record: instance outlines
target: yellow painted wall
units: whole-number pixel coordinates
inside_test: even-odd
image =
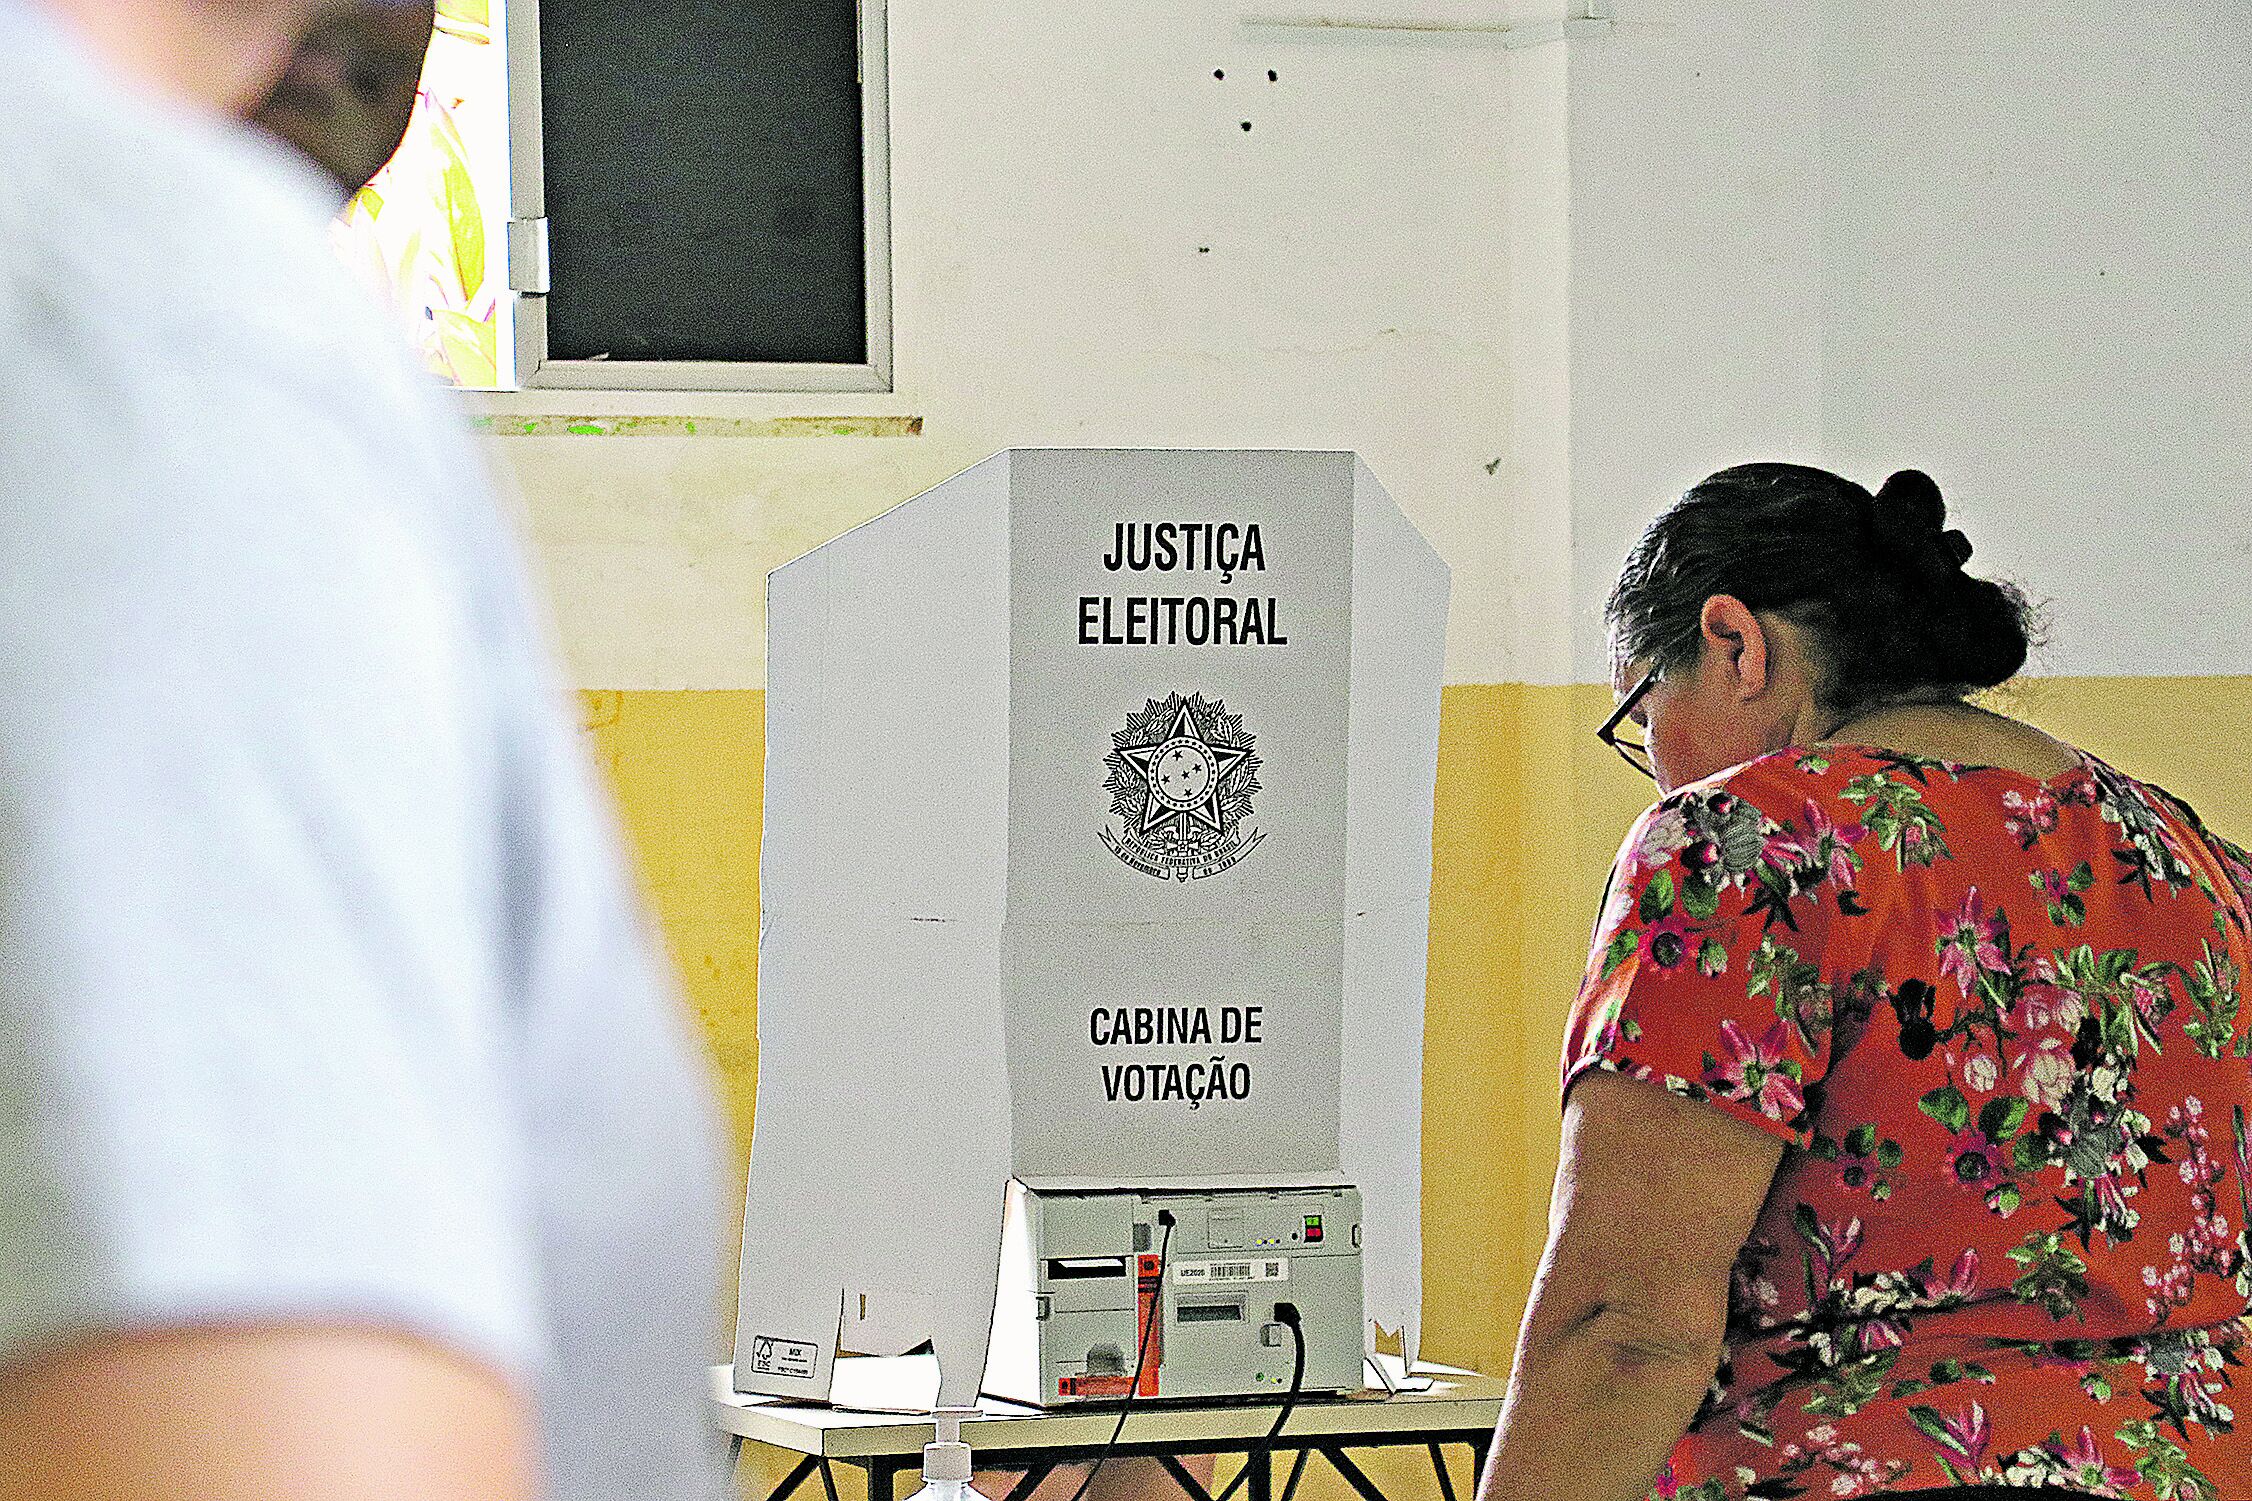
[[[1444,694],[1438,782],[1425,1076],[1425,1352],[1434,1359],[1502,1372],[1540,1249],[1557,1140],[1556,1055],[1602,878],[1624,828],[1652,792],[1589,734],[1611,704],[1603,686],[1450,685]],[[586,718],[720,1074],[734,1119],[738,1167],[749,1146],[756,1060],[757,851],[762,791],[763,695],[760,691],[590,692]],[[2001,705],[2188,799],[2221,831],[2252,836],[2252,678],[2038,679],[2008,691]]]

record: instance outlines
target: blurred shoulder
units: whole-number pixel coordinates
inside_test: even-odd
[[[360,400],[411,401],[410,367],[371,300],[354,284],[329,245],[333,191],[307,163],[255,129],[170,104],[116,77],[59,22],[0,0],[0,46],[9,49],[10,108],[0,112],[0,150],[10,167],[0,178],[0,339],[13,355],[25,345],[129,387],[143,371],[221,367],[310,394],[323,391],[324,374],[348,365],[361,371]],[[381,371],[377,390],[363,377]]]
[[[64,34],[13,0],[0,0],[0,47],[10,46],[11,102],[0,118],[0,407],[0,491],[0,626],[12,642],[0,682],[87,699],[219,679],[237,701],[268,700],[271,681],[451,679],[506,556],[488,474],[384,316],[343,267],[328,241],[331,200],[324,184],[286,150],[247,129],[169,106],[118,83]]]
[[[63,28],[17,0],[0,0],[0,46],[9,49],[10,106],[0,120],[0,398],[11,418],[0,434],[0,486],[23,499],[0,518],[0,546],[19,597],[107,613],[120,592],[168,594],[183,607],[251,598],[394,604],[431,570],[453,567],[466,545],[490,546],[491,480],[381,309],[344,268],[330,241],[333,189],[294,153],[248,127],[172,105],[118,79]]]

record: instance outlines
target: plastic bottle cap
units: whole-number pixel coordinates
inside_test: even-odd
[[[971,1450],[967,1444],[956,1442],[935,1442],[925,1446],[922,1473],[924,1480],[932,1483],[969,1481],[973,1472]]]
[[[922,1473],[928,1483],[967,1482],[973,1474],[971,1448],[959,1439],[960,1425],[963,1419],[978,1416],[981,1410],[974,1407],[942,1407],[934,1410],[935,1441],[925,1446]]]

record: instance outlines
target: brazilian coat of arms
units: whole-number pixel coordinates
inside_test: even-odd
[[[1128,715],[1124,729],[1113,733],[1105,788],[1112,796],[1112,820],[1101,832],[1102,841],[1120,860],[1151,877],[1184,881],[1213,875],[1231,868],[1262,841],[1265,833],[1248,827],[1260,760],[1240,715],[1229,715],[1220,700],[1174,693]]]

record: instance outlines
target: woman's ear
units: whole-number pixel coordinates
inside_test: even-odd
[[[1736,701],[1751,701],[1766,692],[1771,683],[1772,643],[1761,621],[1748,606],[1732,595],[1720,594],[1708,597],[1701,610],[1700,627],[1708,660],[1714,662]]]

